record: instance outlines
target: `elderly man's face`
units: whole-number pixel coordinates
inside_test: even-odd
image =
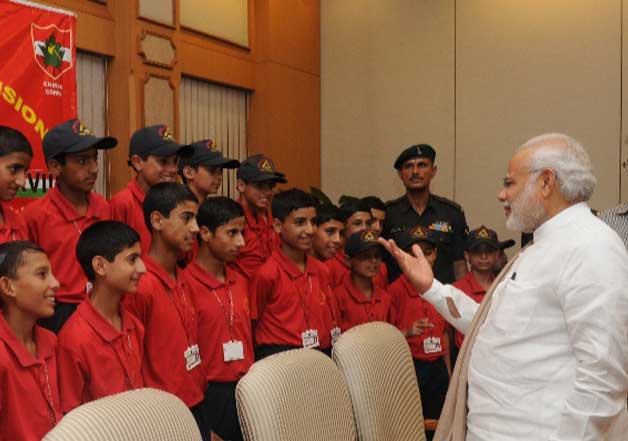
[[[506,216],[506,227],[512,231],[518,231],[529,232],[533,231],[542,223],[546,216],[546,210],[543,205],[540,195],[539,174],[534,172],[529,171],[527,166],[531,152],[530,149],[518,153],[509,161],[508,173],[504,179],[504,186],[498,197],[504,208]]]

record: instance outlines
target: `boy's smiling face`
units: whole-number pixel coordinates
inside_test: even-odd
[[[141,247],[139,241],[132,246],[124,249],[117,254],[112,262],[110,262],[102,256],[96,256],[93,261],[94,271],[97,275],[106,279],[106,283],[119,292],[131,293],[136,292],[139,281],[142,275],[146,272],[146,268],[141,258]]]
[[[373,247],[353,257],[349,258],[352,273],[353,273],[365,278],[374,278],[378,273],[382,263],[382,257],[381,250],[377,247]]]
[[[315,229],[314,220],[316,213],[316,207],[307,207],[294,210],[282,222],[275,218],[275,230],[280,236],[283,243],[294,250],[306,252],[310,251],[312,247],[312,241]]]
[[[54,292],[60,285],[52,273],[50,262],[46,254],[38,251],[27,250],[22,253],[21,259],[22,263],[17,267],[15,278],[4,277],[0,278],[0,286],[2,290],[2,295],[11,298],[16,307],[21,311],[37,319],[51,317],[54,313]]]

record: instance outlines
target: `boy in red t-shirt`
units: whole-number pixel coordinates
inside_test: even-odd
[[[199,229],[195,219],[198,208],[197,198],[185,185],[165,181],[150,188],[144,200],[143,209],[146,225],[152,235],[149,253],[142,256],[148,272],[141,278],[136,294],[125,297],[123,303],[141,321],[145,328],[144,355],[142,362],[142,374],[146,386],[160,389],[178,396],[190,409],[195,418],[204,441],[209,439],[210,431],[207,425],[203,402],[206,385],[205,370],[201,367],[202,359],[198,344],[198,315],[189,283],[185,273],[177,265],[178,256],[190,251]]]
[[[240,195],[238,201],[243,207],[246,221],[244,233],[245,244],[232,266],[249,280],[252,276],[279,246],[279,238],[273,227],[273,215],[271,211],[271,206],[273,198],[273,190],[277,183],[286,183],[285,175],[277,171],[272,160],[264,155],[259,154],[250,157],[241,163],[236,173],[237,178],[236,187]]]
[[[332,345],[323,342],[330,339],[325,317],[329,312],[326,290],[327,284],[323,264],[309,255],[315,227],[316,201],[312,196],[298,189],[279,192],[273,199],[272,208],[274,229],[281,239],[281,245],[259,269],[251,280],[250,292],[257,360],[279,352],[299,347],[318,348]]]
[[[0,243],[15,240],[24,240],[28,238],[27,228],[21,213],[11,208],[8,204],[16,195],[19,189],[25,186],[26,180],[26,171],[29,167],[33,156],[31,145],[22,133],[12,128],[0,125]]]
[[[468,233],[466,240],[465,258],[468,264],[470,270],[464,277],[453,284],[454,286],[462,291],[475,301],[481,303],[487,290],[491,285],[495,277],[494,270],[500,251],[500,243],[498,240],[496,232],[484,226],[482,226]],[[456,330],[455,335],[456,349],[460,348],[464,339],[464,335]]]
[[[43,138],[43,150],[48,168],[55,179],[55,186],[47,191],[45,196],[27,205],[23,213],[27,225],[29,239],[44,249],[50,260],[53,271],[61,286],[56,292],[55,315],[49,319],[42,321],[41,325],[57,333],[77,307],[86,297],[91,287],[76,258],[75,251],[80,234],[88,227],[96,222],[110,219],[110,207],[106,200],[93,190],[99,172],[98,159],[98,150],[114,148],[117,144],[117,139],[110,137],[95,137],[77,118],[53,127]]]
[[[389,313],[390,301],[390,295],[377,285],[373,279],[381,268],[383,248],[377,241],[377,237],[370,229],[362,232],[357,232],[350,236],[345,245],[345,251],[351,268],[348,276],[343,278],[341,284],[334,288],[334,294],[338,302],[341,319],[341,327],[343,332],[359,324],[375,321],[387,321]]]
[[[0,307],[2,311],[0,318],[0,436],[4,440],[40,441],[62,418],[57,381],[56,336],[51,332],[36,325],[37,320],[54,315],[54,290],[60,286],[52,273],[50,263],[44,251],[34,244],[26,241],[14,241],[0,244]]]
[[[444,402],[451,373],[451,366],[449,360],[449,342],[448,324],[432,305],[423,299],[418,291],[414,288],[405,275],[402,275],[390,285],[389,290],[391,297],[391,312],[390,317],[391,323],[398,327],[406,337],[411,351],[421,397],[424,417],[435,419],[439,418]],[[428,262],[433,266],[437,256],[437,241],[432,232],[420,226],[399,232],[396,241],[399,247],[405,251],[410,252],[411,247],[416,243],[420,246]]]
[[[76,255],[88,280],[93,283],[93,289],[88,299],[84,300],[63,327],[58,337],[59,380],[62,409],[64,414],[85,403],[110,395],[144,387],[141,366],[143,354],[144,327],[138,319],[119,303],[124,295],[132,295],[136,292],[140,277],[147,271],[142,261],[139,235],[128,225],[115,221],[104,221],[93,224],[82,233],[77,245]]]
[[[240,204],[226,197],[216,197],[205,200],[201,205],[196,218],[200,229],[198,236],[199,246],[197,258],[186,267],[185,271],[198,312],[199,330],[199,345],[208,384],[205,396],[205,403],[209,425],[212,431],[225,440],[238,441],[243,439],[238,420],[235,396],[237,383],[248,371],[254,360],[247,280],[237,272],[225,265],[233,261],[244,244],[243,233],[245,223],[244,212]]]
[[[160,124],[141,128],[135,131],[130,139],[128,165],[133,168],[136,174],[135,178],[123,189],[113,196],[110,201],[112,219],[126,223],[139,233],[143,253],[147,253],[150,248],[151,234],[145,223],[142,205],[148,190],[159,183],[166,182],[175,182],[178,170],[178,162],[180,157],[192,155],[192,149],[188,146],[181,145],[175,142],[171,131],[166,125]]]

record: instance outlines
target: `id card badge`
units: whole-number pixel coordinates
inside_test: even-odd
[[[223,349],[224,361],[226,362],[244,359],[243,346],[242,341],[233,341],[233,340],[223,344]]]
[[[424,352],[427,354],[441,352],[442,350],[441,339],[438,337],[429,337],[423,340],[423,342]]]
[[[319,346],[319,342],[318,331],[314,329],[309,329],[302,333],[302,342],[304,348],[314,348]]]
[[[331,331],[331,341],[333,346],[337,341],[339,338],[341,334],[341,329],[338,327],[334,327]]]
[[[200,365],[201,361],[200,351],[197,344],[193,344],[195,345],[190,346],[185,350],[184,355],[185,360],[186,364],[186,369],[189,371]]]

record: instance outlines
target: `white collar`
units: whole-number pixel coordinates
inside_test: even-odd
[[[554,234],[566,225],[571,223],[576,218],[581,216],[585,213],[590,213],[590,209],[586,202],[581,202],[568,207],[561,211],[539,226],[533,233],[534,242],[537,243]]]

